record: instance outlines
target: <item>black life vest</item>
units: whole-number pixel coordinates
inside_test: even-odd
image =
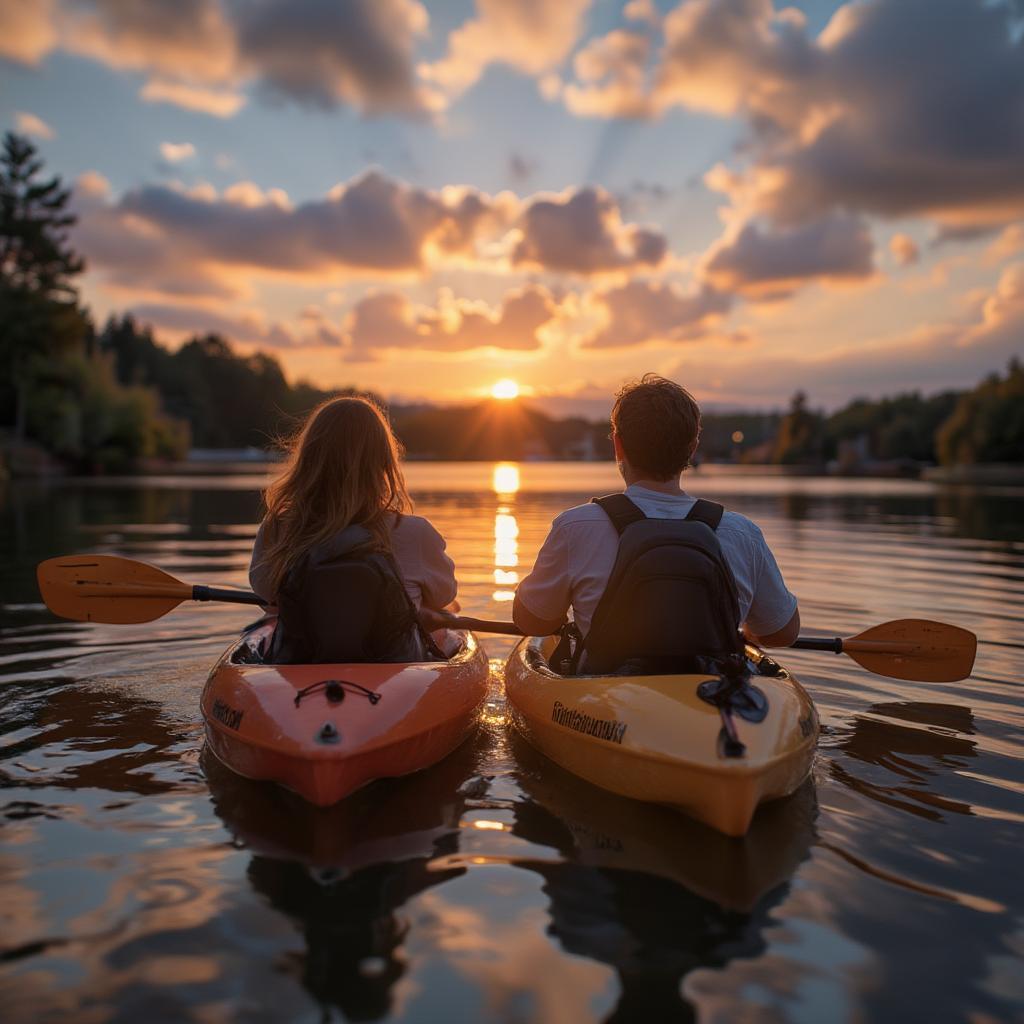
[[[649,518],[623,493],[592,499],[607,513],[620,537],[616,561],[580,652],[586,674],[653,674],[692,670],[696,659],[743,655],[738,597],[734,577],[722,551],[716,532],[724,511],[722,506],[699,498],[685,519]]]
[[[353,525],[312,549],[287,573],[277,595],[278,622],[265,660],[269,663],[305,664],[425,661],[433,653],[432,644],[419,625],[415,609],[390,553],[378,548],[371,533],[362,525]]]

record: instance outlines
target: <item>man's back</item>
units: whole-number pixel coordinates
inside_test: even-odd
[[[576,624],[585,637],[615,564],[619,538],[607,514],[597,504],[575,506],[557,517],[530,574],[521,582],[516,596],[523,607],[537,618],[553,622],[561,620],[571,605]],[[755,635],[768,635],[787,625],[796,609],[798,602],[786,587],[775,560],[757,525],[740,514],[726,511],[717,531],[722,550],[736,581],[741,618]],[[697,499],[684,493],[666,494],[634,484],[624,492],[650,519],[685,519]]]

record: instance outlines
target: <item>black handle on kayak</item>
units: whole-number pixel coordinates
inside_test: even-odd
[[[799,637],[790,647],[804,650],[823,651],[838,654],[843,654],[843,639],[838,637],[829,638]]]

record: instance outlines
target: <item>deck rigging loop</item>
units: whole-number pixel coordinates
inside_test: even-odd
[[[382,699],[380,694],[351,680],[339,679],[328,679],[315,682],[297,691],[294,700],[295,707],[300,706],[302,699],[323,687],[328,702],[332,704],[341,703],[346,694],[346,690],[366,697],[371,705],[375,705]]]

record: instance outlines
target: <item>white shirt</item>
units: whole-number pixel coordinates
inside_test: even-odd
[[[516,595],[527,611],[544,621],[562,621],[571,606],[576,625],[585,637],[616,561],[619,537],[609,517],[597,504],[590,503],[569,509],[556,517],[530,574],[520,584]],[[787,625],[797,607],[797,599],[786,586],[775,559],[757,525],[739,513],[726,511],[716,532],[726,561],[735,576],[741,619],[755,635],[768,635]],[[651,519],[684,519],[697,500],[686,494],[668,495],[632,484],[624,493]]]
[[[393,555],[406,589],[416,608],[425,607],[441,610],[456,598],[457,588],[453,561],[445,552],[446,542],[427,519],[415,515],[402,515],[392,530],[391,538]],[[249,575],[251,588],[264,599],[273,600],[275,595],[269,593],[266,568],[259,564],[264,543],[264,526],[261,524],[255,540]]]

